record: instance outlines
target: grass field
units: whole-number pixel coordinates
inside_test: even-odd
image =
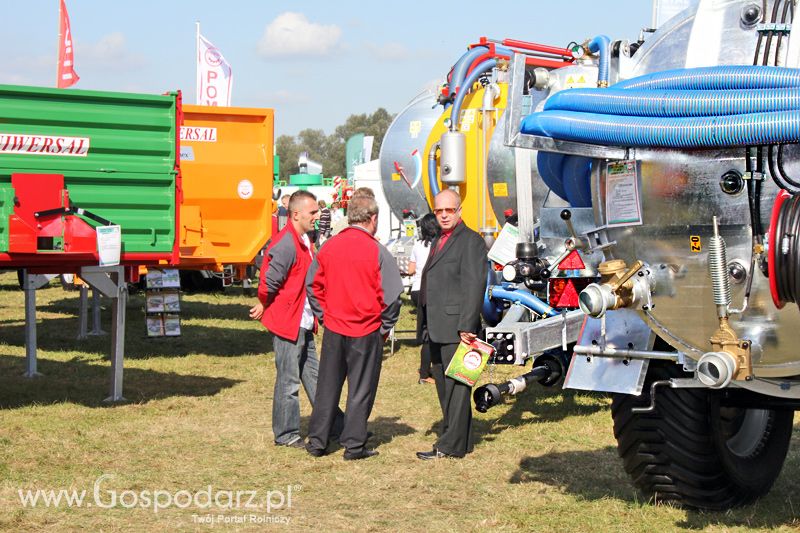
[[[274,447],[270,423],[272,387],[275,373],[269,335],[246,315],[254,299],[236,288],[225,294],[183,295],[181,338],[146,339],[143,296],[135,293],[129,301],[124,391],[128,403],[107,406],[109,336],[78,341],[78,295],[53,285],[38,292],[39,369],[45,377],[24,379],[24,300],[14,274],[0,275],[0,531],[127,531],[277,529],[332,531],[668,531],[681,530],[718,531],[795,530],[800,527],[800,433],[796,432],[784,470],[770,494],[755,505],[723,513],[701,513],[648,504],[633,490],[617,456],[607,395],[537,388],[476,418],[478,443],[473,454],[462,460],[418,461],[413,452],[430,449],[440,417],[434,387],[417,384],[418,349],[406,341],[393,356],[385,358],[378,396],[370,423],[379,456],[365,461],[343,462],[340,450],[316,460],[300,450]],[[23,505],[20,495],[36,489],[87,492],[82,504]],[[496,380],[522,373],[517,368],[494,368],[490,376]],[[414,318],[406,304],[399,329],[411,329]],[[311,412],[303,396],[303,430]],[[270,509],[246,507],[268,502]]]

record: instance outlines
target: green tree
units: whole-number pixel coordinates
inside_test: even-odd
[[[310,159],[323,165],[323,172],[325,176],[330,177],[336,175],[344,176],[346,172],[345,161],[345,142],[353,135],[360,133],[374,137],[373,151],[370,157],[377,158],[385,134],[394,117],[383,108],[379,108],[373,114],[361,114],[349,116],[343,125],[338,126],[331,135],[326,136],[323,130],[313,129],[305,129],[299,132],[297,136],[281,135],[276,139],[276,151],[280,158],[280,178],[288,183],[289,175],[298,173],[298,159],[301,152],[307,152]]]

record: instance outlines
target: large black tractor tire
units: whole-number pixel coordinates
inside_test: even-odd
[[[678,365],[652,361],[642,396],[615,394],[612,403],[612,413],[619,454],[636,487],[655,502],[667,502],[687,508],[714,510],[723,510],[752,502],[768,492],[781,471],[789,446],[793,424],[793,410],[783,410],[727,407],[720,405],[721,392],[705,389],[673,389],[663,385],[656,388],[654,411],[646,413],[631,413],[631,407],[644,407],[650,405],[650,385],[653,381],[686,376]]]

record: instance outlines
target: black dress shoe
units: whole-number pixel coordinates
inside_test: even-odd
[[[305,449],[309,455],[313,456],[314,457],[321,457],[327,454],[326,450],[321,450],[317,448],[313,448],[309,442],[305,447]]]
[[[363,449],[362,451],[354,454],[350,454],[345,452],[343,456],[344,460],[357,460],[364,459],[376,456],[380,453],[375,450],[371,450]]]
[[[429,460],[445,458],[461,458],[461,457],[448,454],[442,452],[435,448],[430,451],[424,452],[417,452],[416,455],[419,459],[424,460]]]

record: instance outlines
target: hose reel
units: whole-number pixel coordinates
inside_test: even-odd
[[[776,307],[781,308],[788,302],[800,303],[800,195],[791,195],[785,191],[780,191],[774,202],[769,231],[769,259],[768,268],[771,294]]]

